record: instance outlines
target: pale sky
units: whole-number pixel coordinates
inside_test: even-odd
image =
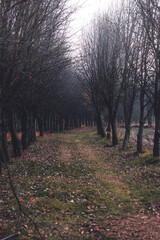
[[[79,42],[82,31],[83,29],[83,31],[87,30],[87,27],[91,21],[96,12],[102,12],[108,9],[113,7],[113,5],[117,5],[119,0],[70,0],[70,3],[72,7],[76,7],[80,6],[78,10],[77,10],[75,14],[73,14],[72,19],[73,19],[70,25],[70,31],[69,35],[74,35],[71,40],[73,43],[74,44],[78,44]]]

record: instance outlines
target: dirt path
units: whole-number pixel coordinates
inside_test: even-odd
[[[122,216],[118,216],[104,215],[103,221],[96,222],[96,216],[94,222],[93,227],[91,230],[92,222],[90,222],[91,226],[84,227],[82,231],[81,231],[84,235],[93,232],[99,232],[102,236],[98,238],[100,239],[104,238],[107,239],[111,238],[120,239],[160,239],[160,217],[152,214],[145,214],[142,209],[138,214],[130,213],[122,214]],[[88,165],[96,166],[96,171],[95,176],[97,187],[101,184],[109,185],[110,187],[114,189],[114,195],[116,192],[121,195],[120,198],[130,197],[131,193],[128,187],[122,180],[119,176],[113,174],[114,170],[112,165],[105,161],[104,154],[104,148],[101,146],[96,147],[92,144],[88,145],[85,144],[84,139],[78,139],[78,135],[76,140],[74,140],[74,145],[72,149],[66,148],[66,145],[62,145],[60,150],[62,153],[62,160],[67,158],[67,162],[73,162],[73,160],[77,159],[77,153],[82,156],[88,163]],[[85,129],[83,132],[82,128],[80,131],[77,130],[70,132],[76,134],[90,132],[90,129]],[[113,148],[105,149],[105,153],[109,158],[110,153],[115,150]],[[111,198],[114,202],[113,192],[108,192]],[[94,184],[90,180],[89,184]],[[131,201],[134,207],[135,203]],[[92,238],[94,238],[94,234],[92,234]],[[72,139],[70,142],[73,145]],[[102,206],[105,208],[108,206]],[[88,184],[86,181],[85,184]]]
[[[150,205],[150,210],[148,211],[143,201],[149,202],[149,186],[143,185],[138,185],[138,181],[145,182],[143,177],[144,173],[142,168],[127,165],[134,159],[131,153],[120,153],[118,148],[110,147],[106,141],[99,138],[91,128],[76,130],[61,134],[55,134],[41,138],[24,153],[22,157],[18,160],[14,159],[11,165],[11,169],[19,198],[23,207],[37,223],[44,240],[55,240],[64,239],[69,240],[102,239],[106,240],[115,239],[148,239],[160,240],[160,212],[158,206]],[[6,178],[5,173],[0,180],[2,188],[1,213],[0,222],[2,229],[0,227],[0,238],[22,229],[21,240],[35,239],[39,239],[31,223],[26,219],[19,215],[15,200],[10,191],[9,187],[3,186]],[[143,195],[142,187],[144,187],[146,195]],[[154,194],[153,184],[150,192]],[[145,173],[148,173],[145,167]]]

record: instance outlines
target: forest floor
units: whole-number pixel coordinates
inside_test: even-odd
[[[91,128],[84,128],[65,133],[53,134],[39,139],[24,152],[21,158],[17,159],[12,159],[9,165],[13,182],[23,210],[27,215],[35,221],[43,238],[38,235],[34,228],[33,223],[19,211],[19,206],[10,188],[9,180],[4,169],[0,181],[0,239],[21,230],[21,234],[15,239],[26,240],[32,239],[55,240],[65,239],[68,240],[105,239],[103,240],[124,239],[148,239],[160,240],[160,159],[152,157],[150,142],[146,143],[146,148],[143,154],[137,155],[134,141],[131,141],[129,148],[125,151],[121,151],[122,137],[120,143],[117,147],[112,147],[110,141],[100,138]]]

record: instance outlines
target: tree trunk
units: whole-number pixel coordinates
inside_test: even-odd
[[[138,153],[142,153],[143,151],[143,136],[144,120],[144,94],[145,90],[143,89],[141,89],[140,98],[140,117],[139,126],[139,130],[137,136],[137,151]]]
[[[13,110],[11,110],[11,112],[9,114],[9,126],[11,134],[12,141],[13,147],[14,158],[15,157],[20,157],[21,155],[21,144],[17,134],[15,123],[15,115]]]
[[[85,127],[87,127],[88,126],[87,115],[85,118]]]
[[[152,126],[152,112],[151,110],[148,114],[148,127],[151,128]]]
[[[108,125],[106,130],[107,132],[107,139],[110,140],[111,140],[111,125],[110,121],[108,121]]]
[[[6,128],[6,124],[4,118],[2,121],[2,144],[4,156],[6,161],[9,162],[10,158],[9,159],[8,144],[7,137]]]
[[[134,83],[134,85],[131,92],[131,86],[128,85],[128,82],[126,82],[124,93],[124,97],[123,108],[124,112],[125,126],[125,136],[123,142],[122,148],[123,150],[127,148],[129,143],[131,127],[131,123],[133,111],[133,107],[136,95],[136,88]]]
[[[51,118],[49,113],[48,120],[48,131],[51,132]]]
[[[59,131],[62,132],[63,132],[64,128],[63,130],[63,118],[61,117],[59,117]]]
[[[53,116],[51,116],[51,133],[55,132],[54,131],[54,125]]]
[[[112,142],[113,146],[116,146],[118,143],[117,129],[116,122],[116,118],[113,118],[111,122],[112,130]]]
[[[36,141],[36,130],[35,121],[35,117],[33,113],[34,112],[30,112],[29,123],[29,129],[28,133],[29,131],[28,138],[29,145],[35,141]]]
[[[5,160],[3,159],[3,149],[2,149],[2,141],[0,140],[0,176],[2,172],[2,162]],[[0,136],[0,138],[2,137]],[[1,135],[1,134],[0,134]]]
[[[56,132],[56,117],[57,116],[53,115],[52,120],[53,124],[52,122],[53,126],[53,127],[52,131],[55,132]]]
[[[158,121],[156,118],[155,128],[154,141],[153,156],[155,157],[159,157],[160,155],[160,118]]]
[[[26,111],[25,110],[22,114],[21,121],[22,119],[22,137],[21,141],[23,149],[23,150],[28,148],[28,134],[29,130],[28,121],[28,116]]]
[[[0,175],[2,171],[2,164],[4,161],[3,144],[2,146],[2,107],[0,103]]]
[[[29,114],[28,127],[28,145],[29,147],[32,141],[31,140],[31,116]]]
[[[137,136],[137,151],[138,153],[142,153],[143,151],[143,133],[144,123],[143,119],[144,119],[142,115],[141,117],[141,122],[140,120],[139,130]]]
[[[36,140],[36,123],[35,118],[32,114],[31,125],[31,138],[32,142],[35,142]]]
[[[157,100],[157,105],[155,107],[155,126],[154,141],[153,156],[155,157],[159,157],[160,155],[160,100],[159,98],[159,103]],[[157,97],[160,98],[160,96]]]
[[[135,95],[133,95],[131,99],[127,99],[127,96],[126,96],[124,104],[124,110],[125,126],[125,136],[123,142],[122,148],[123,150],[127,148],[129,143],[130,136],[131,126],[131,122],[133,110],[134,98]]]
[[[97,124],[97,129],[98,135],[99,135],[103,138],[106,136],[104,128],[104,125],[102,117],[101,112],[97,112],[97,120],[96,118]]]
[[[137,151],[138,153],[142,153],[143,151],[143,129],[144,123],[142,122],[140,122],[139,130],[137,136]]]
[[[131,127],[129,123],[125,128],[125,138],[124,136],[123,144],[122,148],[123,150],[127,148],[128,146],[129,141],[130,137],[130,133]]]
[[[38,119],[37,117],[38,123],[40,135],[42,138],[44,135],[44,122],[42,117],[38,117]]]
[[[63,129],[68,130],[69,130],[69,120],[66,116],[65,121],[65,128]]]

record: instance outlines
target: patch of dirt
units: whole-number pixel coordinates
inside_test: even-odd
[[[67,146],[61,144],[60,150],[61,156],[60,157],[62,162],[68,165],[70,165],[70,162],[74,160],[73,159],[71,151]]]
[[[90,160],[91,161],[96,159],[96,155],[94,150],[91,148],[88,147],[90,146],[83,146],[79,140],[78,144],[78,148],[80,152],[84,155],[86,155],[86,158]]]

